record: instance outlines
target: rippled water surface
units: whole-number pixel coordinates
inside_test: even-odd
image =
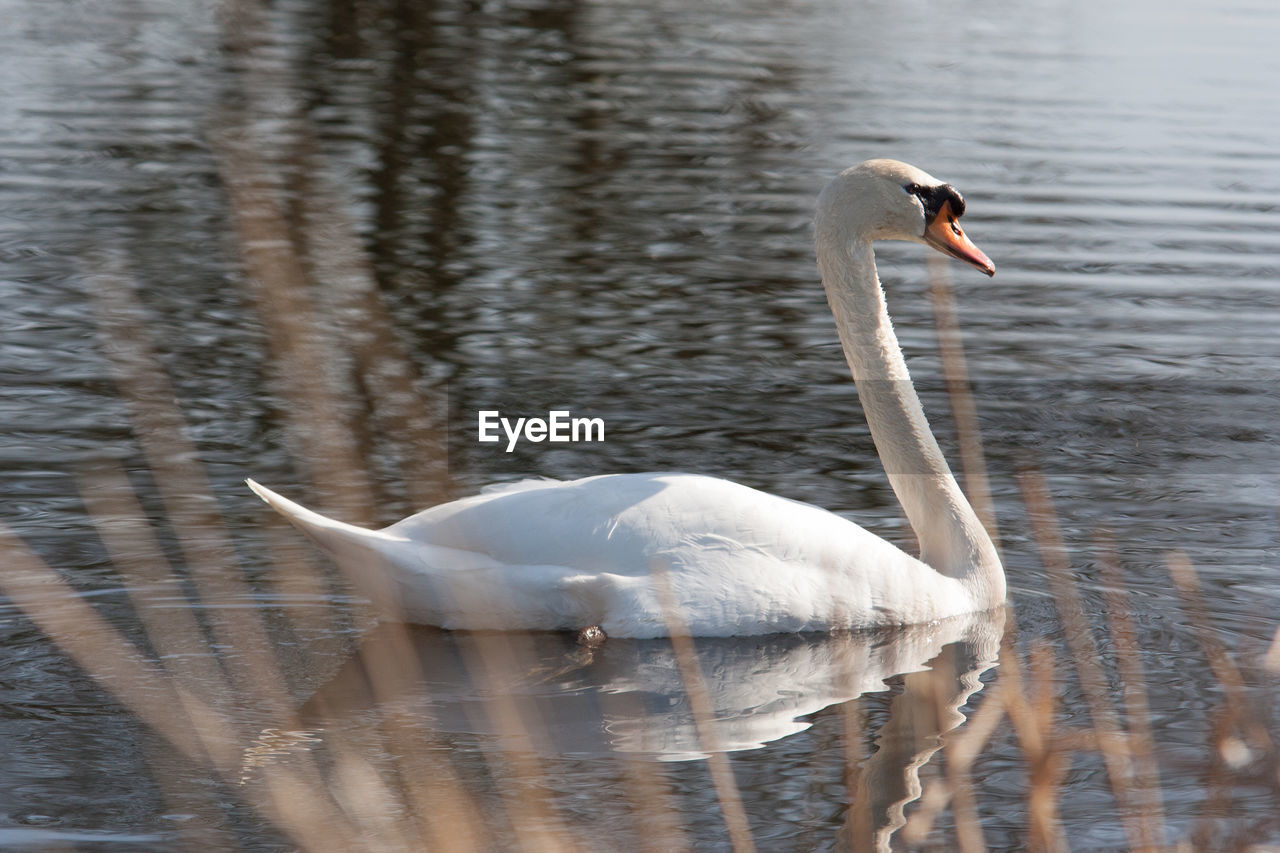
[[[370,630],[356,595],[276,581],[278,563],[310,557],[242,486],[247,475],[337,513],[347,506],[339,462],[354,453],[383,523],[439,496],[530,476],[568,478],[609,471],[682,470],[714,474],[849,515],[896,542],[911,542],[861,417],[811,256],[810,211],[816,192],[839,168],[875,155],[914,162],[965,192],[967,232],[998,265],[994,279],[950,266],[1008,571],[1016,647],[1066,648],[1019,486],[1019,471],[1043,471],[1087,613],[1110,662],[1097,534],[1108,529],[1117,544],[1140,646],[1169,836],[1230,849],[1249,841],[1279,842],[1274,754],[1249,756],[1224,805],[1213,800],[1211,728],[1221,724],[1225,690],[1206,657],[1199,626],[1240,665],[1244,699],[1263,703],[1275,686],[1261,665],[1277,626],[1277,508],[1280,504],[1280,120],[1275,109],[1280,13],[1265,3],[960,3],[372,2],[227,3],[223,15],[190,3],[0,0],[0,376],[0,518],[68,583],[59,594],[88,605],[155,658],[129,598],[169,615],[200,594],[200,565],[247,581],[195,611],[230,672],[242,655],[215,627],[240,611],[263,617],[291,695],[310,709]],[[11,605],[0,612],[0,847],[159,849],[218,842],[265,850],[287,846],[233,786],[201,777]],[[845,693],[731,759],[751,830],[761,850],[828,849],[848,819]],[[891,244],[877,249],[891,313],[936,432],[953,461],[957,444],[938,351],[923,248]],[[572,749],[542,758],[547,800],[592,843],[624,850],[638,842],[622,808],[600,792],[636,783],[625,766]],[[976,812],[991,850],[1027,845],[1027,760],[1009,725],[1000,727],[973,763]],[[1073,850],[1125,849],[1102,760],[1084,750],[1060,781],[1058,815]],[[110,553],[83,500],[122,468],[180,581],[129,572],[142,540]],[[623,646],[593,661],[542,637],[530,667],[578,667],[556,689],[664,696],[618,671],[672,668],[669,650]],[[604,444],[503,447],[474,441],[477,409],[534,415],[559,407],[605,419]],[[701,850],[730,848],[705,760],[660,763],[681,838]],[[321,363],[289,362],[291,309],[255,284],[288,240],[303,246],[297,277],[325,319]],[[427,726],[421,736],[500,788],[483,724]],[[880,671],[892,689],[864,697],[858,713],[888,733],[930,650]],[[1209,613],[1207,625],[1185,615],[1165,562],[1174,548],[1195,564]],[[311,407],[357,427],[355,440],[327,445],[290,427],[290,412]],[[1090,722],[1080,685],[1065,663],[1054,675],[1064,726]],[[175,423],[138,409],[175,395],[198,457],[162,443]],[[128,379],[128,354],[152,350],[174,393]],[[1001,682],[993,651],[974,639],[955,642],[985,684]],[[947,695],[969,715],[990,695],[960,678]],[[278,200],[279,234],[243,215],[262,196]],[[414,634],[418,654],[439,662],[453,639]],[[710,673],[765,664],[733,648]],[[393,354],[408,385],[369,379]],[[230,545],[190,547],[215,527]],[[334,398],[307,396],[337,376]],[[1115,698],[1128,682],[1107,663]],[[466,718],[465,699],[436,712]],[[343,725],[368,721],[357,701]],[[503,806],[486,788],[480,806]]]

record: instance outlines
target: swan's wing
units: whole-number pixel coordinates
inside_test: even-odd
[[[428,509],[387,528],[386,534],[443,547],[480,552],[504,564],[555,564],[587,571],[606,571],[629,575],[648,575],[654,556],[674,557],[684,552],[732,553],[738,557],[765,553],[781,559],[838,564],[870,547],[896,549],[851,522],[812,505],[777,497],[725,480],[689,474],[654,473],[600,476],[573,481],[532,480]]]
[[[493,561],[493,570],[456,572],[447,566],[419,565],[420,570],[439,578],[445,574],[471,598],[506,596],[512,613],[526,607],[561,614],[566,623],[598,624],[631,637],[666,634],[664,615],[650,575],[655,564],[668,570],[668,582],[690,630],[699,635],[763,633],[919,621],[903,607],[927,606],[941,579],[919,561],[857,525],[817,507],[773,496],[724,480],[688,474],[630,474],[566,482],[524,483],[522,488],[467,498],[427,510],[385,530],[398,538],[483,555]]]

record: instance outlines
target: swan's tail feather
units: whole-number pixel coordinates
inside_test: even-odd
[[[245,480],[251,490],[321,548],[332,558],[348,581],[382,613],[397,621],[413,621],[445,627],[513,627],[494,615],[505,612],[492,604],[492,571],[504,566],[484,553],[434,545],[424,538],[409,538],[392,532],[371,530],[331,519],[304,507],[251,480]]]
[[[253,492],[284,517],[295,527],[329,553],[340,563],[375,560],[384,561],[390,549],[401,540],[397,537],[378,531],[370,530],[328,518],[282,496],[251,479],[246,479],[246,483]]]

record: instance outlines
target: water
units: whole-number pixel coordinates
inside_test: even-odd
[[[1246,694],[1261,700],[1275,685],[1258,667],[1276,628],[1280,302],[1275,208],[1280,176],[1273,88],[1278,17],[1268,5],[1125,2],[1098,9],[1037,2],[970,8],[929,3],[545,3],[499,4],[279,3],[259,26],[260,54],[248,64],[221,44],[226,24],[199,6],[158,2],[42,4],[5,0],[0,72],[0,378],[0,516],[89,603],[136,641],[144,641],[126,596],[129,585],[89,523],[76,479],[106,459],[123,464],[170,558],[185,567],[181,530],[205,510],[188,506],[167,522],[143,439],[99,342],[93,304],[104,267],[132,277],[158,360],[166,369],[251,587],[209,610],[293,615],[302,626],[275,634],[289,686],[300,702],[330,679],[369,627],[336,591],[273,589],[265,512],[240,483],[248,475],[300,497],[316,472],[288,427],[289,387],[278,378],[278,334],[263,327],[237,245],[220,133],[249,131],[289,200],[321,180],[361,247],[448,452],[396,445],[396,424],[368,387],[347,387],[342,413],[370,427],[360,450],[373,476],[381,521],[395,520],[447,475],[459,494],[502,479],[664,469],[711,473],[850,515],[897,542],[910,536],[873,453],[814,270],[808,226],[813,197],[834,171],[870,155],[916,162],[964,191],[967,231],[998,265],[995,279],[952,268],[1022,649],[1037,639],[1064,646],[1016,480],[1023,467],[1044,471],[1097,635],[1105,624],[1095,531],[1107,527],[1119,544],[1146,672],[1171,837],[1188,837],[1207,799],[1204,742],[1223,695],[1167,575],[1165,552],[1181,548],[1199,569],[1215,636],[1244,668]],[[152,849],[196,838],[210,824],[250,849],[281,844],[237,793],[200,780],[11,607],[0,612],[0,839],[10,846]],[[846,818],[839,707],[811,716],[812,727],[732,759],[752,829],[763,849],[827,848]],[[878,251],[893,317],[934,427],[953,463],[957,450],[937,352],[922,249],[888,244]],[[1016,851],[1026,844],[1026,771],[1017,741],[1005,725],[975,760],[976,803],[988,846]],[[475,411],[492,406],[528,416],[561,406],[606,419],[605,444],[503,451],[474,441]],[[1081,754],[1061,786],[1060,817],[1074,849],[1122,849],[1101,761]],[[626,838],[618,802],[582,796],[622,772],[591,756],[546,760],[558,809],[607,838]],[[712,850],[728,844],[703,761],[664,768],[686,838]],[[1223,831],[1279,842],[1273,787],[1258,774],[1236,784]],[[1080,686],[1065,667],[1058,674],[1066,724],[1088,722]],[[882,724],[907,686],[862,698],[868,720]],[[484,727],[458,727],[460,762],[485,754]],[[189,585],[149,590],[154,600],[180,602]]]

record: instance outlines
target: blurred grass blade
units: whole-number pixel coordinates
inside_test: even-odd
[[[708,756],[707,761],[735,853],[751,853],[755,847],[746,814],[728,756],[722,749],[715,728],[715,711],[698,660],[693,640],[671,586],[667,566],[661,559],[650,563],[650,571],[693,717],[700,744]]]

